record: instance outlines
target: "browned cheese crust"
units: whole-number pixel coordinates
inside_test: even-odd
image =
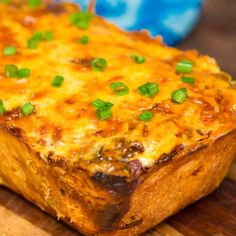
[[[0,183],[18,193],[45,211],[63,221],[85,235],[124,236],[139,235],[189,204],[210,193],[218,186],[226,174],[236,152],[236,96],[235,85],[230,76],[220,70],[213,58],[199,55],[196,51],[183,51],[165,46],[160,38],[152,39],[145,33],[126,33],[97,16],[82,15],[83,20],[89,21],[86,29],[82,29],[80,24],[76,25],[72,15],[81,17],[79,8],[72,4],[43,4],[35,8],[30,7],[23,1],[12,1],[9,5],[0,2]],[[92,104],[98,99],[114,104],[106,111],[109,116],[103,121],[99,115],[100,110]],[[17,73],[11,79],[5,65],[15,65],[18,69],[25,68],[30,69],[30,74],[24,78]],[[120,96],[110,88],[113,82],[123,82],[130,91]],[[141,93],[139,87],[147,83],[159,85],[153,96]],[[173,91],[183,88],[188,92],[186,98],[178,103],[172,96]],[[182,74],[176,70],[179,62],[187,60],[191,65],[191,71]],[[100,71],[96,70],[93,63],[96,58],[106,59],[107,67]],[[58,75],[65,79],[59,87],[52,86],[53,78]],[[38,37],[35,48],[29,48],[27,41],[33,37]],[[153,116],[149,120],[139,116],[144,110]],[[25,111],[21,106],[28,103],[34,108],[31,112]],[[81,43],[82,36],[88,36],[89,40],[87,44]],[[182,77],[195,79],[190,83],[185,83]]]

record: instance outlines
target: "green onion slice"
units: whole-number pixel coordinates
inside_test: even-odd
[[[183,60],[179,62],[178,61],[176,68],[176,72],[179,73],[191,73],[193,69],[193,62],[188,60]]]
[[[194,84],[195,82],[195,78],[191,77],[183,77],[182,75],[181,80],[182,82],[190,84]]]
[[[148,111],[144,111],[139,115],[139,119],[146,122],[151,120],[154,116],[154,114],[152,112]]]
[[[106,102],[100,99],[98,99],[92,102],[92,106],[97,109],[102,110],[111,109],[109,108],[113,107],[113,104],[109,102]]]
[[[30,38],[28,41],[28,47],[29,49],[33,49],[37,48],[38,44],[38,40],[34,39],[35,38]]]
[[[26,68],[21,68],[23,69],[18,69],[17,72],[17,77],[20,79],[24,78],[28,78],[30,75],[30,69]]]
[[[29,102],[26,103],[20,107],[21,112],[26,116],[27,116],[34,112],[35,108],[34,105],[33,105]]]
[[[53,33],[50,31],[46,31],[44,34],[44,39],[47,41],[52,41],[54,37],[53,38]]]
[[[110,84],[110,88],[114,91],[115,94],[119,96],[123,96],[129,94],[129,88],[122,82],[114,82]]]
[[[5,114],[3,113],[7,110],[6,109],[2,100],[0,98],[0,115]]]
[[[70,15],[70,21],[72,24],[77,26],[78,28],[83,29],[87,29],[89,26],[89,24],[93,16],[90,12],[86,11],[82,11],[80,12],[76,12]]]
[[[16,47],[14,46],[8,46],[3,49],[3,54],[6,56],[11,56],[16,54]]]
[[[157,84],[158,83],[151,83],[149,82],[145,84],[139,87],[138,86],[138,90],[139,94],[144,95],[150,98],[154,97],[157,93],[158,95],[159,89],[159,88]]]
[[[11,0],[0,0],[0,3],[4,3],[7,4],[11,2]]]
[[[98,99],[93,102],[92,101],[92,106],[98,110],[96,110],[96,114],[98,118],[98,119],[103,120],[104,120],[108,119],[112,117],[112,112],[111,107],[112,109],[113,104],[109,102],[106,102],[100,99]]]
[[[83,35],[79,40],[80,43],[84,45],[88,44],[89,42],[89,37],[87,35]]]
[[[178,89],[172,92],[171,96],[173,101],[179,104],[185,103],[184,102],[187,98],[188,97],[188,93],[186,88],[181,88],[179,89]]]
[[[55,76],[51,84],[52,87],[61,87],[61,86],[64,81],[64,77],[62,76],[56,75],[58,76]]]
[[[28,4],[30,7],[35,8],[39,6],[42,2],[41,0],[28,0]]]
[[[43,41],[44,37],[42,32],[38,31],[34,32],[34,33],[32,37],[34,39],[38,41]]]
[[[18,69],[16,65],[12,64],[9,64],[5,65],[5,76],[10,78],[14,78],[18,75],[17,74]]]
[[[100,120],[104,120],[108,119],[112,117],[112,110],[111,109],[108,109],[104,110],[97,110],[96,113],[98,119]]]
[[[101,58],[95,58],[97,59],[93,59],[91,63],[91,66],[94,71],[98,71],[100,72],[105,70],[107,66],[107,61],[105,59]]]
[[[136,55],[137,54],[131,54],[130,56],[137,64],[141,64],[145,62],[146,61],[145,57]]]

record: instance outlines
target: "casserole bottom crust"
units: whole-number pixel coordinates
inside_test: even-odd
[[[117,236],[138,235],[146,231],[191,203],[212,192],[220,183],[226,174],[229,167],[236,153],[236,132],[235,130],[219,138],[212,143],[197,150],[193,151],[187,155],[175,158],[161,165],[157,165],[149,171],[139,176],[132,191],[120,194],[117,198],[109,189],[98,186],[84,170],[71,170],[59,165],[53,165],[42,160],[37,153],[33,153],[26,144],[21,141],[4,128],[0,128],[0,183],[20,194],[43,210],[65,222],[85,235],[107,235]]]

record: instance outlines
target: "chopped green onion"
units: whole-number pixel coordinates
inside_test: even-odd
[[[80,43],[85,45],[89,43],[89,37],[86,35],[85,35],[81,37],[79,41]]]
[[[181,60],[183,61],[178,62],[176,68],[176,72],[179,73],[191,73],[193,68],[193,62],[191,61],[185,60]]]
[[[190,84],[194,84],[195,82],[195,78],[191,77],[181,77],[182,82]]]
[[[130,56],[137,64],[141,64],[145,62],[146,61],[145,57],[136,55],[137,54],[131,54]]]
[[[17,73],[17,77],[20,79],[24,78],[28,78],[30,75],[30,69],[26,68],[21,68],[23,69],[18,69]]]
[[[116,95],[121,96],[129,94],[129,88],[122,82],[114,82],[110,84],[110,88],[113,90]]]
[[[17,76],[17,72],[18,70],[17,66],[12,64],[7,64],[9,65],[5,65],[5,76],[11,78],[13,78]]]
[[[60,76],[56,75],[58,76],[55,76],[51,84],[51,86],[56,87],[60,87],[64,81],[64,77]]]
[[[35,38],[30,38],[28,41],[28,47],[29,49],[33,49],[37,48],[38,44],[38,40],[34,39]]]
[[[92,106],[97,109],[99,109],[105,106],[106,104],[106,102],[100,99],[98,99],[92,102]]]
[[[28,0],[28,5],[33,8],[38,7],[41,3],[43,1],[39,0]]]
[[[53,38],[53,33],[50,31],[46,31],[44,35],[45,40],[48,41],[52,41],[54,37]]]
[[[70,15],[70,22],[74,25],[75,25],[81,29],[87,29],[89,26],[89,24],[93,16],[90,12],[86,11],[82,11],[80,12],[76,12]]]
[[[151,120],[154,116],[154,114],[152,112],[148,111],[144,111],[139,115],[139,119],[143,121],[147,121],[146,122]]]
[[[38,31],[34,32],[33,36],[31,37],[37,41],[43,41],[43,37],[44,39],[43,34],[44,33]]]
[[[98,72],[103,71],[106,69],[107,65],[107,63],[105,59],[101,58],[95,58],[97,59],[93,59],[91,63],[91,66],[94,71],[100,71]]]
[[[96,114],[98,118],[98,119],[103,120],[104,120],[108,119],[112,117],[112,110],[111,109],[108,109],[104,110],[98,110],[97,109]]]
[[[178,89],[172,92],[171,96],[173,101],[177,103],[181,104],[186,100],[188,96],[187,89],[185,88],[181,88],[179,89]]]
[[[97,117],[101,120],[105,120],[111,118],[112,116],[112,112],[111,108],[113,105],[112,103],[103,101],[104,100],[98,99],[93,102],[92,101],[92,106],[97,109],[96,112]]]
[[[141,95],[145,95],[150,98],[154,97],[159,91],[159,88],[157,84],[155,83],[149,83],[149,82],[145,84],[139,87],[138,86],[138,91]]]
[[[4,48],[3,53],[5,56],[11,56],[16,54],[16,47],[14,46],[8,46]]]
[[[39,42],[44,41],[49,41],[53,40],[53,35],[51,31],[42,32],[36,31],[36,33],[35,31],[33,35],[28,41],[28,48],[33,49],[37,48]]]
[[[11,0],[0,0],[0,3],[4,3],[7,4],[11,2]]]
[[[21,112],[26,116],[27,116],[34,112],[35,108],[30,102],[28,102],[26,103],[20,107]]]
[[[93,100],[92,105],[93,107],[99,110],[110,109],[113,105],[112,103],[103,101],[104,100],[98,99],[94,101]]]
[[[6,110],[5,106],[4,105],[2,100],[0,98],[0,115],[2,115]]]

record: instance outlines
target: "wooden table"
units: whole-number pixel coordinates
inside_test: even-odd
[[[209,196],[188,207],[150,231],[144,234],[144,236],[211,236],[236,236],[236,163],[234,163],[228,176],[222,184],[219,189]],[[197,28],[191,36],[184,42],[180,46],[180,48],[197,48],[201,53],[211,55],[217,59],[224,70],[231,73],[236,79],[236,0],[208,0],[205,5],[202,18]],[[7,236],[74,236],[78,234],[63,224],[58,222],[23,199],[5,188],[0,187],[0,236]]]

